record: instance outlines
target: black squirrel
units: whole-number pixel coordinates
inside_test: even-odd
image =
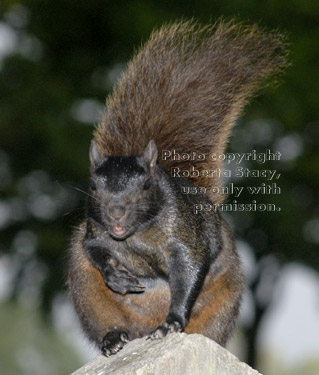
[[[285,37],[277,33],[265,32],[257,27],[221,21],[212,26],[201,26],[191,20],[165,26],[153,33],[148,42],[137,52],[118,82],[112,94],[107,100],[105,113],[95,132],[90,151],[91,172],[90,187],[87,202],[87,217],[75,232],[72,241],[68,281],[71,297],[83,328],[89,339],[96,343],[106,356],[116,353],[128,341],[138,337],[146,336],[155,339],[163,337],[170,332],[202,333],[224,346],[232,331],[238,314],[244,282],[241,264],[235,249],[231,231],[218,211],[202,211],[196,215],[193,208],[197,204],[220,204],[223,198],[221,194],[210,194],[210,188],[220,186],[219,177],[205,178],[202,172],[200,178],[187,179],[170,176],[171,167],[189,170],[193,167],[200,172],[221,167],[220,161],[211,162],[208,156],[212,153],[220,154],[224,152],[230,130],[247,102],[266,78],[281,71],[286,63]],[[162,151],[173,150],[178,154],[196,152],[207,156],[198,160],[162,158]],[[195,185],[207,188],[207,194],[184,194],[181,188]]]

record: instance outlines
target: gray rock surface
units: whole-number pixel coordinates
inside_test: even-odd
[[[73,373],[72,375],[105,375],[109,374],[116,375],[256,375],[260,374],[241,361],[236,357],[210,339],[198,334],[188,335],[184,333],[172,334],[161,340],[150,341],[144,338],[135,340],[129,343],[117,354],[108,358],[103,356],[99,356],[92,361]]]

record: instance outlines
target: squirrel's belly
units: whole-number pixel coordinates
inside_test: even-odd
[[[170,292],[168,283],[160,279],[150,281],[142,280],[147,289],[142,293],[129,293],[124,295],[114,292],[106,285],[100,272],[90,264],[87,264],[87,271],[90,270],[83,286],[82,292],[86,297],[80,300],[85,300],[85,310],[89,309],[87,319],[90,320],[100,333],[105,332],[104,335],[109,331],[120,330],[127,332],[133,338],[144,336],[148,334],[164,321],[168,313],[170,302]],[[79,309],[83,310],[84,305]]]
[[[163,322],[168,314],[170,302],[170,292],[168,283],[160,279],[154,280],[150,283],[142,281],[142,283],[147,286],[143,293],[137,294],[130,293],[123,296],[116,293],[115,298],[125,311],[124,315],[128,325],[130,333],[136,337],[139,336],[145,336],[155,329],[157,326]]]

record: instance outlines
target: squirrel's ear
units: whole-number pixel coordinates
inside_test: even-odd
[[[91,143],[89,154],[91,166],[91,168],[93,168],[102,160],[102,156],[100,153],[94,140],[92,140]]]
[[[149,163],[151,171],[153,170],[156,164],[157,159],[158,155],[157,147],[154,141],[155,140],[151,140],[146,147],[143,154],[143,157],[146,162]]]

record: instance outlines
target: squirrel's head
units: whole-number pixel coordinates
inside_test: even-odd
[[[101,155],[96,144],[93,140],[90,149],[91,176],[90,181],[90,191],[87,206],[87,214],[88,218],[108,231],[111,236],[116,239],[122,240],[148,225],[157,214],[160,207],[161,196],[159,184],[159,177],[156,172],[157,166],[157,147],[152,139],[145,149],[143,155],[139,156],[105,156]]]

